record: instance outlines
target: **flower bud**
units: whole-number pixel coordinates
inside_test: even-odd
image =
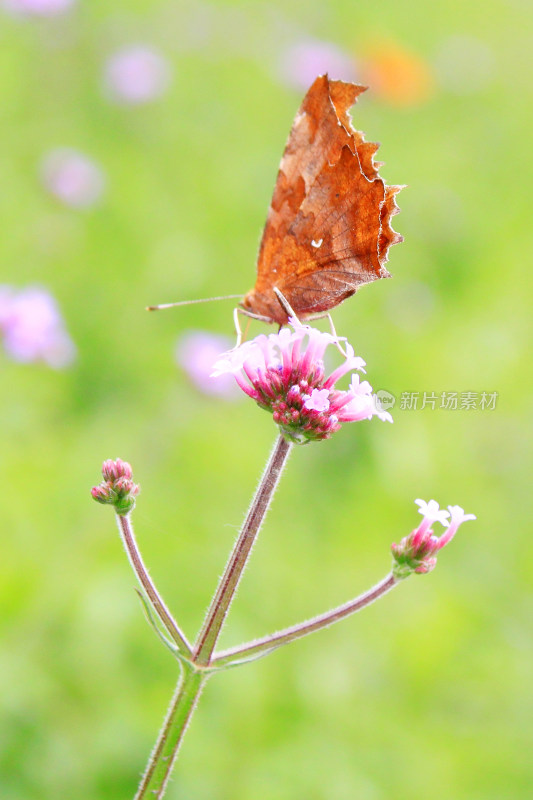
[[[113,491],[108,483],[102,483],[91,489],[91,494],[93,498],[98,502],[104,504],[112,502],[111,497]]]
[[[91,489],[91,496],[99,503],[113,505],[117,514],[121,516],[125,516],[132,511],[135,505],[135,499],[141,488],[132,481],[132,469],[130,464],[119,459],[113,460],[109,459],[103,462],[102,471],[104,481]]]
[[[124,477],[130,479],[132,478],[132,470],[130,464],[119,459],[114,460],[110,459],[105,460],[102,467],[102,474],[105,481],[115,481],[119,478]]]
[[[394,577],[398,580],[408,577],[411,573],[426,574],[435,568],[437,561],[436,554],[452,539],[461,523],[470,519],[476,519],[475,515],[465,514],[462,508],[458,506],[448,506],[449,511],[440,510],[439,506],[433,499],[427,503],[422,500],[415,500],[420,512],[424,517],[419,526],[397,544],[391,546],[394,561],[393,568]],[[436,536],[430,526],[437,521],[448,528],[440,537]]]

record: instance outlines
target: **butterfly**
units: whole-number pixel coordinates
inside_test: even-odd
[[[401,186],[387,186],[377,171],[383,164],[372,159],[380,145],[364,141],[364,134],[354,129],[348,110],[367,87],[328,78],[325,74],[317,78],[308,91],[294,120],[282,158],[259,250],[255,287],[242,299],[241,306],[245,313],[280,325],[286,323],[289,315],[287,303],[299,318],[303,319],[326,312],[356,292],[360,285],[382,278],[392,277],[385,267],[390,246],[402,241],[403,237],[391,228],[391,217],[400,211],[394,199]],[[286,303],[279,301],[280,292]]]

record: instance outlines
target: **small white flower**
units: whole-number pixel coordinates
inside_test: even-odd
[[[470,514],[465,514],[464,510],[460,506],[456,505],[454,506],[447,506],[451,516],[451,524],[459,526],[458,525],[465,521],[470,520],[474,520],[477,518],[476,515]]]
[[[447,526],[448,524],[449,513],[445,510],[441,510],[438,503],[433,499],[428,502],[421,499],[416,499],[415,502],[419,507],[419,513],[423,515],[428,522],[432,522],[436,521],[440,522],[443,526]]]
[[[330,393],[328,389],[320,389],[314,388],[310,395],[304,395],[305,399],[304,406],[309,410],[314,410],[320,412],[328,411],[330,405],[329,400],[329,395]]]

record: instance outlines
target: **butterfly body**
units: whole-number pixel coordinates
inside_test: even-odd
[[[256,285],[243,299],[242,306],[246,311],[280,324],[287,322],[287,314],[273,290],[278,288],[300,319],[328,311],[356,292],[360,285],[380,278],[391,277],[385,267],[389,247],[403,238],[391,228],[390,219],[398,210],[394,197],[401,187],[385,185],[373,157],[379,145],[364,141],[364,136],[353,128],[348,111],[365,87],[320,76],[314,82],[304,99],[294,121],[282,159],[259,250]]]

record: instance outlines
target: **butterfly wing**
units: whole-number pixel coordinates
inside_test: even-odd
[[[256,286],[242,301],[245,308],[281,323],[286,321],[286,315],[273,291],[274,285],[281,291],[297,314],[302,317],[330,309],[355,292],[359,285],[389,275],[384,266],[389,246],[402,238],[391,229],[390,219],[398,210],[393,197],[400,187],[387,187],[380,177],[373,156],[379,146],[364,141],[363,135],[352,128],[348,110],[365,87],[321,77],[313,83],[295,119],[282,160],[259,251]]]

